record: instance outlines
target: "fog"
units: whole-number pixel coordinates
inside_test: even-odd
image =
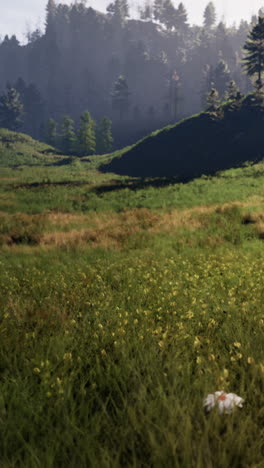
[[[1,5],[0,30],[0,36],[7,34],[16,34],[19,39],[23,40],[28,26],[32,29],[43,25],[47,0],[13,0]],[[223,19],[228,23],[238,22],[242,18],[248,20],[252,14],[257,12],[260,7],[264,5],[264,0],[233,0],[215,0],[218,16],[219,21]],[[184,4],[188,10],[190,23],[196,23],[201,24],[203,11],[209,0],[184,0]],[[87,5],[99,10],[104,11],[110,0],[87,0]],[[142,5],[143,1],[139,2],[134,0],[129,2],[133,7],[133,11],[137,12],[137,5]],[[73,3],[72,0],[66,0],[61,3],[69,4]],[[174,4],[177,5],[179,1],[174,0]]]

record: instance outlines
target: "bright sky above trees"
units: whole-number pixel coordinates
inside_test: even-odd
[[[45,12],[45,6],[48,0],[13,0],[10,2],[6,2],[1,6],[0,27],[0,36],[2,37],[6,34],[10,34],[14,33],[22,40],[28,24],[33,30],[40,25],[43,25],[43,20]],[[224,15],[227,22],[240,21],[241,18],[245,19],[249,19],[252,14],[256,14],[259,8],[264,5],[264,0],[214,0],[216,6],[219,22]],[[203,11],[209,0],[182,0],[188,10],[190,23],[201,23]],[[110,0],[87,0],[87,4],[99,10],[105,11],[106,6],[110,3]],[[128,3],[136,5],[143,4],[143,0],[132,0]],[[58,2],[70,4],[75,0],[58,0]],[[176,7],[181,0],[174,0]]]

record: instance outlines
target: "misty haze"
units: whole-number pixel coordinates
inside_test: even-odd
[[[117,12],[114,7],[105,14],[85,6],[85,2],[70,5],[60,4],[50,1],[47,6],[45,33],[38,30],[28,31],[27,45],[21,46],[15,36],[5,37],[0,46],[0,62],[2,66],[0,89],[3,93],[7,85],[15,88],[20,94],[24,107],[24,118],[20,130],[51,143],[48,134],[49,119],[53,119],[59,128],[64,116],[68,114],[78,128],[81,113],[87,110],[97,123],[106,115],[113,123],[114,148],[119,148],[135,141],[151,131],[204,109],[206,102],[206,96],[212,87],[216,88],[222,98],[229,82],[234,80],[241,93],[247,93],[252,89],[250,80],[241,70],[242,49],[252,24],[257,20],[254,16],[249,24],[244,20],[236,27],[217,21],[216,8],[201,11],[203,22],[202,26],[190,25],[188,11],[181,3],[177,9],[169,2],[163,13],[158,6],[147,3],[140,8],[140,19],[131,19],[129,5]],[[114,95],[121,75],[124,79],[127,94],[121,113]]]
[[[143,2],[124,0],[12,1],[1,6],[0,63],[0,468],[253,468],[263,468],[264,290],[264,1],[148,0]]]

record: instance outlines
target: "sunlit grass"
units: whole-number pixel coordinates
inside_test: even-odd
[[[3,462],[10,465],[16,461],[21,466],[59,466],[69,458],[73,466],[91,464],[106,466],[122,466],[160,464],[170,466],[216,466],[247,466],[261,462],[262,418],[264,365],[263,346],[264,321],[263,296],[263,255],[256,256],[231,249],[218,254],[201,250],[166,256],[157,252],[141,251],[128,253],[84,252],[58,252],[51,257],[43,253],[35,256],[21,254],[15,259],[4,253],[1,262],[1,301],[2,307],[1,332],[2,404],[0,424]],[[214,415],[205,418],[202,408],[203,396],[218,389],[236,392],[247,400],[245,407],[230,417]]]
[[[1,168],[0,184],[0,467],[122,467],[237,468],[262,467],[264,444],[263,416],[264,392],[264,340],[263,164],[225,172],[214,178],[202,178],[186,184],[145,181],[145,186],[137,181],[98,172],[96,158],[64,166]],[[233,391],[245,399],[245,406],[230,415],[204,414],[202,401],[206,395],[217,390]]]

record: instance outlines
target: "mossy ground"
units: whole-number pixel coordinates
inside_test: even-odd
[[[90,157],[58,165],[58,155],[48,154],[49,164],[40,162],[34,167],[16,162],[10,167],[2,160],[0,183],[0,466],[8,467],[150,467],[219,468],[262,467],[264,451],[263,411],[264,397],[264,287],[264,239],[264,164],[258,164],[224,172],[215,177],[204,177],[183,185],[167,179],[136,179],[101,173],[97,167],[104,158]],[[207,393],[222,389],[236,393],[245,399],[245,405],[231,415],[203,414],[203,399]]]

